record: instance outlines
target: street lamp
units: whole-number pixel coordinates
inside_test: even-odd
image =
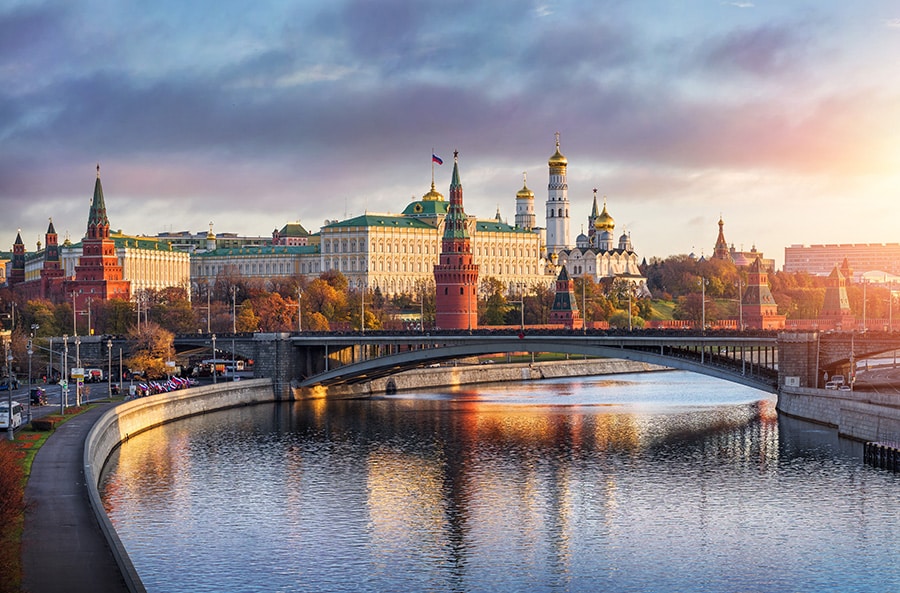
[[[298,297],[298,333],[302,333],[302,310],[301,306],[302,290],[299,284],[297,289]]]
[[[701,288],[701,332],[705,332],[706,327],[705,318],[705,288],[707,280],[701,276],[700,280]]]
[[[111,353],[112,343],[111,339],[107,339],[108,359],[108,371],[107,375],[108,381],[108,398],[112,398],[111,383]]]
[[[216,384],[216,335],[212,334],[211,338],[213,355],[212,360],[212,369],[213,383]]]
[[[236,286],[232,286],[231,289],[232,294],[233,312],[233,329],[232,334],[236,333]]]
[[[62,382],[60,396],[60,414],[63,415],[67,403],[68,389],[68,372],[67,368],[68,346],[68,335],[64,333],[63,338],[64,351],[63,349]]]
[[[9,341],[5,341],[5,347],[7,368],[8,392],[8,404],[7,408],[8,416],[7,420],[8,432],[8,440],[13,441],[15,437],[14,436],[13,422],[12,397],[13,386],[12,385],[12,366],[13,356],[10,350],[10,345]]]
[[[31,324],[31,333],[27,343],[28,365],[28,394],[29,392],[27,410],[28,421],[31,422],[31,398],[32,376],[32,356],[34,351],[33,348],[33,339],[35,331],[40,328],[38,324]]]
[[[75,335],[76,355],[76,369],[81,369],[80,352],[80,345],[81,341],[79,336]],[[81,403],[81,386],[80,382],[76,377],[76,382],[75,405],[80,407]]]

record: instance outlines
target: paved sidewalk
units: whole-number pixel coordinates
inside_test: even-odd
[[[25,494],[27,508],[25,518],[22,549],[23,589],[26,593],[127,593],[128,589],[89,504],[82,464],[85,437],[99,416],[110,408],[110,404],[99,404],[90,410],[63,423],[40,449],[35,457]]]

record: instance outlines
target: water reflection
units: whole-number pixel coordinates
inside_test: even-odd
[[[900,549],[897,477],[862,466],[842,442],[820,428],[777,418],[772,400],[759,401],[757,393],[680,373],[597,380],[521,385],[356,401],[314,401],[233,410],[168,425],[128,441],[105,480],[104,502],[149,591],[599,591],[810,591],[833,590],[850,574],[860,591],[880,591],[885,583],[900,584],[900,574],[889,558]],[[882,550],[873,552],[864,543],[878,541]],[[866,573],[884,561],[889,567]]]

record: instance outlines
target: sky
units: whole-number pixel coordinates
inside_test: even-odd
[[[112,229],[133,235],[209,230],[264,236],[294,220],[315,232],[326,221],[372,212],[399,212],[430,189],[433,151],[445,161],[434,170],[436,188],[448,197],[454,149],[458,151],[466,212],[484,219],[500,214],[512,224],[524,172],[535,195],[538,224],[543,227],[550,157],[559,131],[562,152],[567,158],[572,242],[586,224],[594,188],[641,258],[712,254],[721,215],[727,240],[739,249],[758,248],[782,266],[786,245],[900,242],[900,3],[895,0],[759,0],[501,1],[479,0],[307,0],[300,2],[229,0],[70,0],[30,1],[0,0],[0,250],[10,250],[18,228],[30,252],[43,237],[51,217],[60,236],[83,237],[98,163]]]

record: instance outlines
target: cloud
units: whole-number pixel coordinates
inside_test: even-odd
[[[697,50],[697,61],[711,72],[721,75],[743,73],[762,78],[781,76],[795,72],[804,59],[810,40],[799,35],[795,27],[788,25],[771,25],[767,24],[755,28],[732,31],[712,37],[701,44]]]

